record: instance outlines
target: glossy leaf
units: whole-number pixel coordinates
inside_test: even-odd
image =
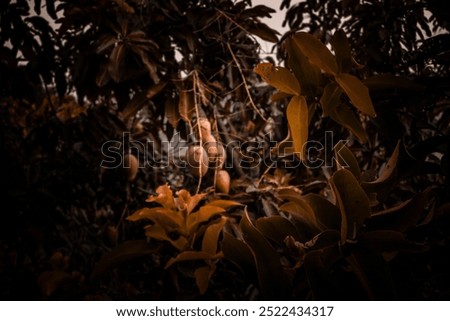
[[[376,117],[376,114],[370,97],[368,88],[356,77],[350,74],[342,73],[343,74],[336,75],[335,79],[340,86],[350,99],[353,105],[362,112],[372,117]]]
[[[270,300],[289,298],[289,293],[290,283],[286,274],[285,273],[281,264],[281,258],[279,254],[255,227],[250,220],[247,213],[245,213],[241,220],[240,225],[243,235],[245,241],[249,246],[253,255],[256,264],[260,288],[264,297]]]
[[[290,131],[294,146],[295,154],[299,159],[303,160],[306,156],[306,145],[308,138],[308,108],[306,100],[304,96],[294,96],[289,103],[287,109],[286,113]]]
[[[283,244],[286,237],[291,235],[295,240],[300,241],[300,236],[294,225],[287,219],[283,217],[279,216],[273,216],[271,217],[265,217],[259,218],[256,222],[256,228],[266,237],[274,241],[279,244]]]
[[[104,275],[107,271],[112,269],[135,258],[146,256],[153,253],[157,252],[160,248],[160,244],[154,243],[150,243],[145,240],[133,240],[129,241],[125,241],[110,252],[103,256],[94,268],[91,277],[92,279],[96,279]]]
[[[349,170],[343,168],[335,172],[330,181],[334,193],[341,212],[342,219],[341,232],[342,241],[349,239],[355,239],[357,235],[358,230],[362,225],[366,219],[370,217],[371,211],[368,197],[360,186],[357,180]]]
[[[296,44],[301,50],[304,55],[308,58],[310,62],[318,67],[328,74],[333,75],[338,74],[338,66],[335,58],[328,48],[317,38],[307,33],[303,32],[299,32],[294,35],[293,39]]]
[[[339,141],[334,148],[335,156],[336,161],[337,159],[337,169],[344,168],[349,170],[353,175],[358,180],[361,174],[361,173],[357,159],[347,146],[341,141]]]
[[[341,88],[334,82],[329,82],[325,87],[322,95],[320,99],[320,101],[323,111],[323,116],[326,117],[333,113],[335,113],[336,108],[341,104],[341,99],[340,99],[343,92]]]
[[[259,63],[254,69],[255,72],[260,75],[263,80],[270,85],[282,92],[293,95],[300,95],[300,86],[298,81],[295,77],[287,68],[276,66],[270,63]]]

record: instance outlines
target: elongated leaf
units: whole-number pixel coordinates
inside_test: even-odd
[[[366,232],[362,234],[358,241],[364,248],[376,254],[381,254],[385,252],[401,251],[408,252],[419,252],[424,251],[428,249],[428,247],[422,244],[411,241],[405,238],[404,234],[397,231],[387,230],[378,230],[376,231],[372,231]]]
[[[186,231],[185,231],[180,227],[174,227],[164,226],[158,223],[153,225],[149,225],[145,227],[145,233],[147,237],[163,241],[167,241],[180,251],[185,249],[188,245],[188,241],[184,235],[186,235]]]
[[[358,230],[362,225],[366,219],[370,217],[371,211],[368,197],[360,186],[358,182],[351,172],[344,168],[343,168],[335,172],[330,181],[340,209],[342,218],[341,233],[342,241],[349,239],[355,239],[357,235]]]
[[[425,87],[405,77],[386,74],[381,75],[376,75],[364,80],[364,84],[368,87],[370,92],[379,94],[383,92],[389,93],[390,92],[412,92],[410,93],[423,92],[425,89]]]
[[[165,267],[166,269],[172,266],[173,264],[186,261],[205,260],[211,260],[216,258],[219,256],[213,254],[200,251],[186,251],[182,252],[174,258],[171,258],[167,263]]]
[[[201,294],[203,295],[207,290],[209,285],[209,281],[213,274],[215,270],[215,265],[210,265],[212,266],[205,266],[197,268],[194,272],[195,280],[196,278],[196,283],[200,293]]]
[[[320,84],[321,76],[321,72],[319,68],[315,65],[310,63],[307,57],[302,53],[301,48],[297,44],[291,36],[285,40],[285,45],[288,55],[288,59],[287,63],[290,69],[291,69],[298,80],[302,87],[302,91],[307,95],[311,96],[315,96],[318,88]]]
[[[333,277],[329,266],[323,262],[323,251],[311,251],[306,254],[304,258],[304,262],[305,270],[308,282],[310,286],[313,300],[334,300],[339,297],[338,286],[336,281]]]
[[[330,42],[332,46],[335,53],[336,59],[340,73],[345,73],[349,71],[352,66],[352,58],[350,46],[347,38],[343,30],[337,30],[332,37]]]
[[[164,226],[168,228],[176,228],[184,224],[184,219],[179,212],[159,207],[154,208],[143,208],[136,211],[131,215],[127,217],[127,221],[128,220],[133,222],[141,220],[150,220],[154,222],[159,223]]]
[[[107,271],[116,267],[123,263],[127,262],[135,258],[142,257],[156,252],[161,248],[160,244],[154,243],[150,243],[145,240],[133,240],[129,241],[126,241],[121,244],[110,252],[101,258],[99,262],[95,266],[90,279],[97,279],[105,274]]]
[[[279,216],[273,216],[271,217],[265,217],[259,218],[256,222],[256,227],[263,235],[279,244],[284,244],[284,240],[289,236],[292,236],[296,241],[300,241],[300,236],[297,230],[293,224],[287,219],[283,217]]]
[[[338,66],[335,58],[327,47],[319,40],[315,37],[307,33],[303,32],[299,32],[294,35],[293,39],[298,47],[300,48],[304,55],[308,58],[310,62],[318,67],[328,74],[334,75],[338,74]]]
[[[293,95],[300,95],[300,86],[298,81],[295,77],[287,68],[274,66],[273,64],[269,63],[259,63],[254,69],[255,72],[260,75],[263,80],[270,85],[282,92]]]
[[[392,186],[397,178],[397,164],[399,156],[400,148],[400,140],[396,146],[389,160],[377,179],[371,182],[364,182],[360,184],[367,193],[377,193],[377,199],[382,200],[386,198]]]
[[[368,138],[366,133],[361,123],[352,110],[347,106],[343,104],[339,104],[335,109],[330,109],[330,117],[335,121],[350,131],[358,138],[361,143],[366,143]]]
[[[123,74],[124,59],[126,54],[127,49],[126,51],[125,45],[121,44],[115,46],[110,55],[109,59],[108,70],[111,77],[116,83],[120,82],[122,78]]]
[[[265,298],[271,300],[282,299],[290,297],[289,289],[290,287],[290,282],[281,264],[281,258],[279,254],[269,243],[259,231],[255,227],[250,220],[247,213],[245,213],[241,220],[240,225],[243,232],[244,239],[251,249],[257,268],[259,283],[261,291]]]
[[[336,108],[341,104],[341,100],[340,98],[343,92],[341,88],[334,82],[331,82],[325,86],[324,91],[320,99],[320,101],[323,111],[323,116],[326,117],[335,112]]]
[[[228,233],[224,231],[223,235],[223,239],[221,242],[221,248],[223,252],[226,259],[230,261],[238,267],[245,275],[247,277],[251,279],[255,278],[256,282],[256,267],[253,256],[252,252],[247,244]]]
[[[350,99],[353,105],[362,112],[372,117],[377,116],[375,111],[370,97],[368,88],[356,77],[350,74],[342,73],[343,74],[336,75],[335,79],[340,86]]]
[[[277,31],[267,26],[266,24],[262,23],[256,23],[254,26],[250,25],[247,29],[249,32],[259,37],[264,40],[269,42],[276,43],[278,42],[278,39],[277,34],[279,34]]]
[[[192,118],[195,112],[195,108],[194,97],[192,91],[185,90],[181,89],[179,92],[179,103],[178,107],[179,113],[182,119],[188,122],[191,121]]]
[[[354,175],[356,179],[359,179],[361,173],[357,159],[347,146],[341,141],[339,141],[334,148],[335,156],[335,157],[337,161],[337,165],[338,169],[343,168],[350,170],[350,172]]]
[[[208,203],[209,207],[210,206],[220,207],[226,210],[227,209],[231,207],[237,206],[241,206],[244,205],[240,203],[235,201],[229,200],[215,200]]]
[[[224,217],[223,216],[219,222],[215,224],[211,224],[206,230],[202,241],[202,251],[208,253],[212,254],[216,254],[217,250],[217,245],[220,233],[222,232],[222,228],[227,221],[228,220]]]
[[[306,155],[306,145],[308,138],[308,108],[306,100],[304,96],[294,96],[288,105],[287,110],[287,118],[291,135],[293,139],[295,154],[301,160],[305,159]]]
[[[176,128],[181,118],[181,116],[179,112],[177,102],[174,98],[170,97],[166,99],[165,104],[165,116],[167,120],[172,126],[174,128]]]

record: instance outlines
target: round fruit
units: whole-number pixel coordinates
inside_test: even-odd
[[[194,145],[196,146],[190,146],[187,151],[186,158],[187,165],[190,169],[193,175],[197,177],[203,177],[207,173],[208,169],[208,155],[204,148],[200,146]]]
[[[136,177],[139,165],[138,159],[133,155],[132,154],[128,154],[124,156],[124,168],[127,180],[131,183]]]
[[[217,191],[223,193],[227,194],[229,193],[230,185],[230,177],[227,171],[223,170],[219,170],[217,173],[216,178],[216,186],[215,186]]]
[[[209,160],[211,166],[215,168],[222,168],[225,162],[226,157],[226,153],[225,149],[222,144],[217,142],[215,138],[212,136],[210,136],[207,141],[205,141],[203,146],[207,152]]]

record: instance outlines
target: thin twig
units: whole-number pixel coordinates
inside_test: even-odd
[[[233,59],[240,73],[247,95],[249,99],[250,104],[256,113],[266,122],[268,122],[268,120],[262,114],[258,109],[255,104],[253,100],[250,92],[244,75],[241,67],[233,51],[232,50],[231,46],[228,42],[227,44],[228,48]]]

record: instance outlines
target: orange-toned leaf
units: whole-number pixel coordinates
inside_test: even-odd
[[[287,108],[287,118],[291,135],[293,139],[295,154],[298,158],[303,160],[306,156],[306,145],[308,138],[308,108],[306,100],[304,96],[293,96]]]
[[[179,103],[178,107],[179,113],[182,119],[188,122],[191,121],[192,118],[195,112],[195,106],[193,92],[188,90],[180,89],[179,92]]]
[[[213,274],[216,268],[215,264],[210,266],[205,266],[197,268],[194,272],[194,275],[196,280],[196,284],[199,290],[200,294],[202,294],[203,295],[206,291],[209,285],[209,281]]]
[[[237,206],[241,206],[244,205],[240,203],[235,201],[229,200],[216,200],[209,202],[207,205],[211,206],[220,207],[226,210],[227,209],[231,207]]]
[[[176,209],[175,203],[174,200],[173,193],[168,184],[166,184],[158,187],[156,191],[157,195],[155,196],[149,196],[146,201],[149,202],[155,202],[161,205],[165,208],[170,209]]]
[[[281,216],[273,216],[271,217],[263,217],[259,218],[256,222],[256,227],[263,235],[279,244],[284,244],[285,237],[292,236],[296,241],[300,241],[300,237],[297,230],[293,224],[287,219]]]
[[[353,62],[350,46],[347,38],[343,30],[337,30],[332,37],[330,42],[332,46],[335,53],[336,59],[340,73],[348,72],[352,66]]]
[[[217,250],[217,244],[219,237],[220,234],[224,225],[227,221],[226,217],[222,217],[220,221],[216,224],[212,224],[207,228],[203,237],[202,244],[202,251],[208,253],[212,254],[216,254]]]
[[[335,145],[334,150],[335,154],[335,158],[337,161],[337,167],[338,169],[343,168],[350,170],[350,171],[358,180],[361,174],[361,173],[357,159],[347,146],[342,142],[344,141],[340,141]]]
[[[221,257],[221,253],[217,254],[205,253],[207,252],[199,251],[186,251],[182,252],[174,258],[171,258],[167,263],[165,267],[166,269],[172,266],[173,264],[185,261],[189,261],[202,260],[207,261],[219,258]]]
[[[330,110],[330,117],[339,124],[346,128],[346,129],[350,131],[358,138],[361,143],[365,143],[368,139],[367,134],[362,125],[360,121],[355,114],[349,107],[344,104],[340,104],[335,108]]]
[[[166,99],[165,104],[165,116],[167,120],[172,126],[172,127],[176,128],[180,119],[181,119],[181,116],[179,112],[177,102],[174,98],[170,97]]]
[[[300,48],[304,55],[308,58],[310,62],[318,67],[328,74],[334,75],[338,74],[338,66],[335,58],[328,48],[317,38],[307,33],[303,32],[299,32],[294,35],[293,39],[298,47]]]
[[[295,77],[287,68],[274,66],[273,64],[269,63],[259,63],[254,69],[255,72],[260,75],[263,80],[280,91],[288,94],[295,95],[300,95],[300,86],[298,81]]]
[[[188,246],[188,242],[185,236],[180,235],[181,234],[176,232],[180,231],[176,228],[170,228],[167,226],[163,226],[158,223],[157,224],[146,226],[145,231],[147,237],[159,240],[166,241],[170,242],[173,246],[179,250],[183,250]],[[170,235],[174,234],[177,233],[178,235],[171,237]]]
[[[358,78],[350,74],[342,73],[343,74],[336,75],[335,79],[350,99],[353,105],[362,112],[372,117],[376,117],[376,113],[372,104],[372,103],[367,86],[362,83]]]
[[[207,221],[213,217],[222,213],[226,210],[220,207],[208,205],[204,205],[206,206],[199,207],[201,208],[197,211],[191,214],[187,217],[187,228],[189,232],[189,234],[192,234],[199,224]]]

